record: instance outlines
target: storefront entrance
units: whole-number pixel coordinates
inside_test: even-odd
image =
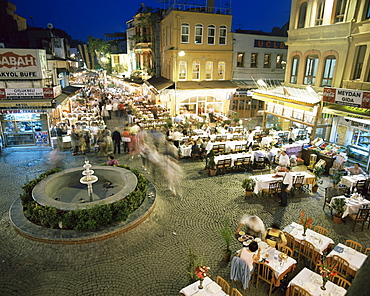
[[[199,116],[206,115],[210,113],[223,113],[223,102],[219,99],[215,97],[211,96],[194,96],[181,101],[178,105],[180,115],[181,114],[194,114]]]

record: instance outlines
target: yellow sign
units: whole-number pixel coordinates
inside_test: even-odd
[[[38,107],[48,107],[52,106],[52,105],[50,100],[36,101],[28,102],[30,101],[18,101],[13,100],[15,101],[0,101],[0,107],[7,107],[7,108],[11,107],[19,108]]]
[[[280,100],[280,99],[275,98],[272,96],[262,96],[255,93],[254,93],[252,97],[255,99],[262,100],[262,101],[274,103],[280,105],[298,109],[306,111],[313,112],[314,110],[314,108],[312,107],[299,104],[299,102],[295,103],[292,103]],[[308,103],[303,103],[302,101],[302,104],[306,104]]]

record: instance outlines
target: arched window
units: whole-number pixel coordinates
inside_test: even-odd
[[[188,23],[182,23],[181,26],[181,43],[189,43],[190,29],[190,27]]]
[[[206,80],[212,80],[213,78],[213,62],[208,61],[207,63],[206,61],[205,75],[206,73]]]
[[[226,45],[227,35],[227,27],[223,25],[221,25],[219,29],[219,45]]]
[[[180,61],[179,63],[178,80],[182,80],[182,81],[186,80],[187,76],[187,63],[184,61]]]
[[[208,44],[210,45],[214,45],[215,43],[215,31],[216,29],[214,25],[209,25],[208,28]]]
[[[319,0],[317,4],[316,14],[315,25],[317,26],[322,25],[323,21],[324,11],[325,5],[325,1],[323,0]]]
[[[331,55],[330,55],[326,57],[325,62],[323,75],[321,87],[322,86],[326,87],[325,86],[329,87],[332,86],[334,73],[335,71],[336,60],[335,56]]]
[[[297,83],[298,71],[299,65],[299,61],[300,59],[298,55],[294,55],[292,59],[292,66],[291,70],[290,83],[295,84]]]
[[[337,0],[335,11],[335,16],[334,21],[335,23],[342,22],[344,21],[344,17],[346,9],[347,4],[347,0]]]
[[[198,61],[194,61],[192,67],[192,80],[200,80],[200,62]]]
[[[307,58],[306,62],[306,66],[304,80],[303,84],[305,84],[314,85],[316,80],[317,71],[318,63],[318,56],[316,55],[309,55]]]
[[[225,62],[219,62],[218,65],[218,80],[225,80]]]
[[[199,24],[196,24],[195,27],[195,41],[193,41],[197,44],[202,44],[203,34],[203,25]]]
[[[304,28],[305,26],[306,17],[307,7],[307,2],[303,2],[300,6],[299,11],[298,21],[297,28]]]

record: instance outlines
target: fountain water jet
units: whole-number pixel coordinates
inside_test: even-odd
[[[93,200],[93,191],[92,184],[98,181],[98,177],[93,175],[94,173],[94,171],[89,169],[93,166],[90,164],[88,159],[86,159],[85,162],[86,163],[82,166],[86,169],[81,173],[84,175],[80,180],[80,183],[85,184],[87,184],[88,188],[87,187],[89,199],[91,203]]]

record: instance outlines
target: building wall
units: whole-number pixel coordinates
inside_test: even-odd
[[[187,74],[185,80],[192,80],[192,66],[194,62],[199,62],[200,68],[200,74],[199,81],[206,80],[206,62],[213,62],[212,80],[218,80],[218,62],[225,62],[226,67],[224,80],[231,80],[232,54],[232,38],[231,29],[232,15],[226,15],[181,11],[172,11],[162,20],[160,29],[161,31],[161,52],[162,56],[161,63],[161,75],[175,81],[179,80],[176,74],[178,71],[180,62],[187,62]],[[190,33],[188,43],[181,43],[181,23],[189,24]],[[215,25],[215,45],[209,45],[207,41],[207,30],[209,25]],[[198,23],[203,25],[203,34],[202,43],[198,44],[195,43],[195,27]],[[220,26],[226,26],[227,33],[225,45],[219,45],[219,38]],[[181,50],[186,54],[183,57],[178,55]]]
[[[326,86],[353,88],[355,89],[370,90],[369,66],[370,62],[370,17],[365,15],[368,13],[369,1],[351,0],[344,1],[334,0],[321,1],[317,0],[312,1],[292,0],[288,46],[289,46],[288,52],[287,69],[285,76],[285,80],[287,84],[292,83],[293,56],[299,56],[299,63],[296,82],[292,84],[310,84],[319,87],[325,86],[323,79],[324,75],[326,59],[329,56],[334,56],[336,61],[332,83]],[[317,56],[318,62],[315,82],[311,83],[307,83],[304,78],[307,71],[307,58],[313,55]],[[358,51],[360,45],[367,45],[361,73],[359,77],[355,77]],[[336,7],[341,3],[346,3],[343,9],[343,16],[336,15]],[[307,4],[306,17],[303,23],[300,11],[305,2]],[[319,11],[321,2],[325,3],[321,19]]]

